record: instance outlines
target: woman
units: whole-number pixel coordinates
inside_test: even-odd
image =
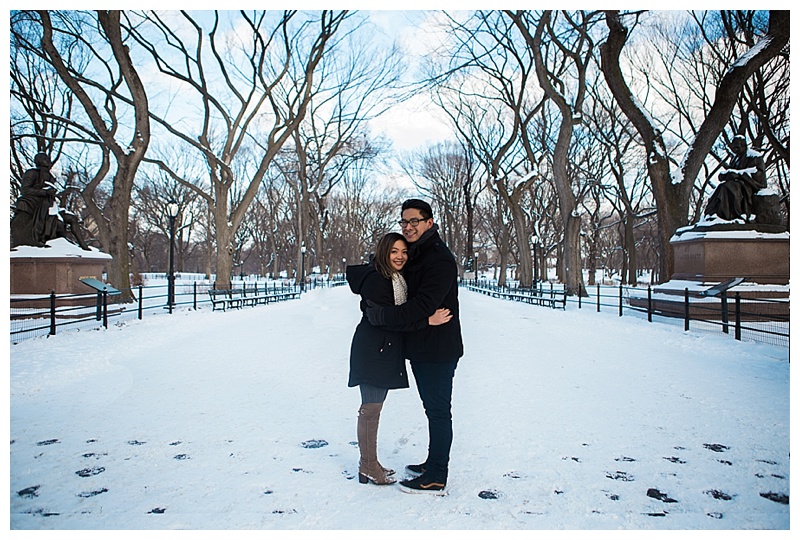
[[[362,399],[358,417],[357,433],[360,452],[359,469],[359,482],[365,484],[371,481],[375,484],[382,485],[392,484],[394,471],[381,466],[377,457],[377,434],[380,414],[389,389],[405,388],[409,386],[402,346],[402,334],[399,330],[415,330],[430,325],[445,324],[451,317],[449,310],[439,309],[427,319],[420,320],[406,328],[389,330],[382,327],[372,326],[365,315],[357,326],[351,346],[350,361],[349,387],[359,386]],[[385,306],[403,304],[406,300],[407,289],[401,271],[408,260],[408,245],[404,237],[397,233],[388,233],[379,241],[374,258],[370,264],[347,267],[347,280],[352,291],[361,296],[360,308],[364,315],[368,301]]]

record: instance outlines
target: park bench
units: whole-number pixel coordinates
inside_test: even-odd
[[[213,289],[208,291],[209,296],[212,303],[212,310],[222,309],[224,311],[230,308],[241,308],[243,304],[242,298],[240,290],[232,289]]]
[[[513,289],[501,295],[508,299],[535,305],[544,306],[554,309],[558,308],[562,309],[566,309],[566,293],[564,290],[558,291],[553,290],[549,291],[542,289]]]
[[[212,303],[212,310],[221,309],[224,311],[229,308],[240,308],[244,306],[255,306],[261,304],[267,304],[271,302],[291,299],[300,297],[300,291],[295,287],[280,287],[270,288],[266,286],[262,289],[258,289],[258,285],[254,285],[252,288],[244,287],[240,289],[212,289],[208,291],[210,299]]]
[[[494,298],[511,300],[553,308],[566,309],[566,291],[540,288],[528,289],[510,289],[503,287],[489,285],[467,284],[468,289],[490,296]]]

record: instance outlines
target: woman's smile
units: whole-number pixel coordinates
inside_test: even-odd
[[[397,240],[393,245],[391,249],[389,258],[391,266],[394,270],[399,271],[404,267],[408,259],[407,248],[405,242],[401,240]]]

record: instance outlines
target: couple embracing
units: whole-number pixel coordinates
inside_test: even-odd
[[[402,204],[400,225],[403,234],[389,233],[380,240],[370,264],[347,267],[347,280],[352,291],[361,296],[362,319],[356,329],[351,348],[349,386],[359,386],[362,404],[358,412],[357,436],[360,453],[359,482],[383,485],[395,483],[394,471],[383,467],[377,458],[377,436],[380,414],[389,389],[409,388],[405,359],[409,360],[428,423],[429,445],[425,461],[405,467],[413,476],[399,483],[404,491],[443,493],[447,483],[449,456],[453,437],[451,407],[453,379],[458,360],[463,354],[458,303],[457,264],[452,254],[439,236],[430,205],[420,199],[409,199]]]

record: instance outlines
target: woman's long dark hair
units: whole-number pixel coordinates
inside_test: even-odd
[[[386,278],[391,279],[392,275],[395,271],[390,264],[390,256],[392,247],[397,240],[402,240],[408,247],[408,243],[402,234],[391,232],[381,238],[376,247],[373,263],[378,272]]]

